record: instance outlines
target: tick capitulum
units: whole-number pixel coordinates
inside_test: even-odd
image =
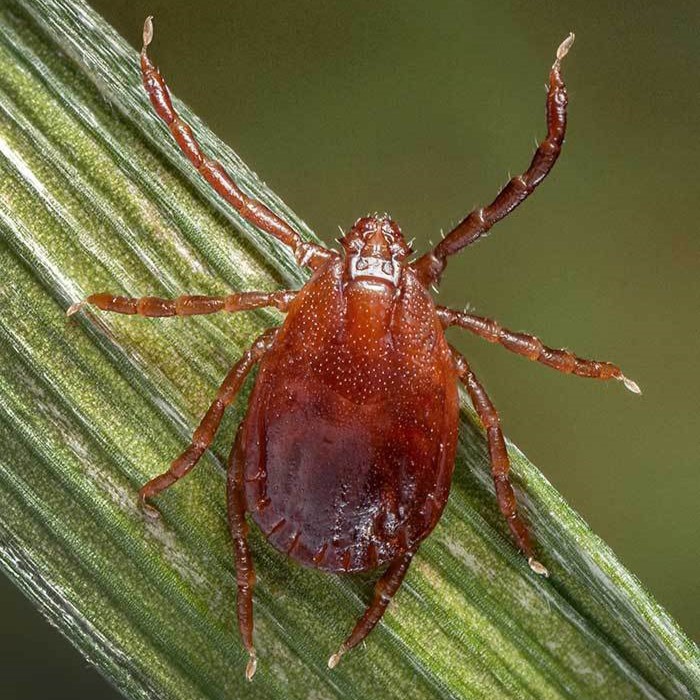
[[[146,53],[154,31],[150,17],[144,24],[141,68],[144,85],[155,110],[195,168],[240,215],[290,248],[299,264],[314,273],[301,290],[269,292],[240,292],[224,297],[184,296],[174,300],[151,297],[129,298],[100,292],[69,308],[70,315],[87,303],[107,311],[156,317],[242,311],[271,306],[288,313],[283,324],[260,335],[229,372],[185,451],[161,474],[140,488],[140,502],[150,515],[158,515],[150,501],[189,472],[212,442],[226,407],[232,403],[252,367],[260,365],[246,415],[237,432],[227,471],[228,517],[237,568],[237,613],[241,638],[250,658],[245,673],[251,680],[257,665],[253,636],[253,592],[255,577],[247,537],[247,512],[274,546],[303,565],[333,572],[359,572],[386,566],[367,609],[328,664],[332,668],[375,627],[399,587],[422,540],[433,530],[448,499],[457,439],[459,381],[465,386],[486,432],[497,501],[515,542],[536,574],[547,575],[547,569],[536,559],[527,526],[519,515],[509,477],[509,461],[497,411],[464,357],[448,344],[443,331],[456,325],[516,353],[563,372],[596,379],[617,379],[636,394],[641,390],[612,363],[581,359],[569,352],[546,347],[534,336],[508,331],[492,320],[434,304],[429,288],[438,284],[449,257],[477,240],[528,197],[549,172],[558,157],[565,136],[567,97],[560,66],[574,40],[572,33],[561,44],[550,72],[546,106],[547,133],[526,171],[510,180],[490,205],[472,211],[438,245],[413,262],[399,226],[386,215],[361,217],[341,239],[341,252],[303,241],[299,234],[264,205],[242,192],[219,163],[203,154],[193,134],[174,109],[164,80]]]

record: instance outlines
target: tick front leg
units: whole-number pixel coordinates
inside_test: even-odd
[[[377,583],[375,587],[373,599],[363,615],[357,623],[350,634],[340,647],[338,651],[329,658],[328,665],[331,669],[337,665],[344,654],[364,640],[369,633],[381,619],[389,604],[401,585],[415,552],[410,550],[393,561]]]
[[[191,471],[211,443],[221,422],[225,410],[235,398],[249,372],[270,347],[279,329],[272,329],[259,336],[230,371],[218,391],[216,397],[195,431],[191,443],[183,453],[173,461],[168,471],[149,481],[139,490],[139,501],[148,515],[157,517],[158,513],[147,501],[171,486]]]
[[[297,292],[289,290],[272,292],[243,292],[222,297],[204,296],[181,296],[176,299],[167,299],[151,296],[136,298],[117,296],[107,293],[99,293],[91,295],[84,300],[71,305],[65,314],[69,316],[75,314],[87,304],[91,304],[102,310],[123,314],[151,317],[165,317],[210,314],[221,311],[232,312],[251,310],[266,307],[275,307],[281,311],[285,312]]]
[[[237,586],[237,615],[239,630],[243,644],[249,655],[249,659],[246,669],[246,678],[251,681],[257,668],[257,659],[253,639],[254,622],[253,613],[253,592],[256,580],[253,563],[248,544],[249,527],[245,519],[246,505],[244,489],[244,456],[242,446],[242,430],[240,426],[230,455],[227,480],[228,517],[231,536],[234,546]]]
[[[452,349],[453,354],[460,378],[467,390],[481,422],[486,431],[492,475],[499,507],[508,524],[513,537],[518,547],[526,556],[530,567],[536,574],[548,576],[548,570],[534,558],[533,548],[527,526],[518,513],[515,494],[511,485],[509,477],[510,464],[498,414],[486,391],[469,367],[468,363],[456,350]]]
[[[190,127],[180,117],[174,108],[165,81],[148,56],[147,49],[153,38],[152,17],[148,17],[144,23],[143,34],[143,47],[141,53],[141,67],[143,84],[157,114],[167,125],[173,137],[184,154],[212,188],[230,204],[244,218],[260,229],[271,235],[291,249],[298,264],[315,270],[334,254],[321,246],[303,241],[299,234],[261,202],[245,194],[235,183],[220,163],[209,158],[203,153]]]
[[[620,368],[612,363],[581,358],[564,349],[554,349],[543,345],[537,337],[525,333],[515,332],[502,328],[497,322],[491,319],[453,310],[439,306],[437,311],[444,327],[459,326],[493,343],[498,343],[510,351],[555,369],[561,372],[583,377],[605,380],[610,379],[621,381],[628,390],[641,395],[641,390],[637,384],[623,374]]]
[[[549,84],[546,102],[546,113],[547,135],[537,148],[528,169],[522,174],[511,179],[488,206],[474,210],[451,231],[445,237],[433,250],[425,254],[411,265],[421,281],[426,285],[438,282],[449,257],[477,240],[488,232],[490,228],[521,204],[535,189],[549,173],[559,156],[565,135],[567,114],[567,94],[561,71],[561,63],[574,42],[573,32],[558,47],[555,60],[549,75]]]

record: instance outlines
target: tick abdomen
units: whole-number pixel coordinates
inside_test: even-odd
[[[247,508],[273,545],[305,565],[335,571],[369,570],[412,548],[432,530],[441,513],[450,485],[456,438],[457,404],[456,371],[431,299],[409,270],[399,290],[344,281],[342,262],[332,261],[297,295],[274,345],[261,364],[242,435],[244,452]]]

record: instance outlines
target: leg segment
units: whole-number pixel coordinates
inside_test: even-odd
[[[158,511],[147,502],[172,485],[191,471],[211,443],[220,424],[226,407],[233,401],[249,372],[270,347],[279,329],[272,329],[259,336],[230,371],[218,391],[216,397],[195,431],[191,443],[183,453],[173,461],[168,471],[152,479],[139,490],[139,500],[146,513],[152,516],[158,516]]]
[[[262,203],[243,193],[220,164],[204,155],[191,129],[179,116],[173,106],[165,81],[148,56],[147,49],[153,38],[153,29],[152,18],[148,17],[145,22],[143,33],[143,47],[141,53],[141,67],[143,83],[157,114],[166,124],[184,154],[209,184],[242,216],[258,228],[273,236],[291,249],[299,265],[316,269],[331,257],[332,253],[323,247],[303,241],[300,235]]]
[[[453,310],[440,306],[436,309],[444,327],[459,326],[493,343],[498,343],[510,351],[555,369],[561,372],[583,377],[605,380],[614,379],[622,382],[628,390],[634,393],[641,394],[639,386],[624,375],[619,367],[611,363],[580,358],[565,349],[554,349],[543,345],[537,337],[525,333],[515,332],[502,328],[497,322],[491,319]]]
[[[393,597],[400,587],[415,552],[410,550],[394,560],[376,584],[373,599],[363,615],[356,624],[351,633],[342,644],[337,652],[328,659],[328,666],[332,669],[337,665],[344,654],[365,639],[382,617]]]
[[[246,505],[244,490],[244,462],[241,436],[242,432],[240,427],[230,455],[227,480],[228,513],[229,527],[234,547],[237,584],[237,616],[240,635],[244,646],[250,656],[246,669],[246,678],[251,681],[258,665],[253,640],[254,621],[253,616],[253,591],[256,579],[252,559],[247,540],[249,528],[245,519]]]
[[[73,304],[67,311],[68,316],[75,314],[86,304],[92,304],[102,310],[131,315],[137,314],[148,317],[184,316],[215,313],[220,311],[235,312],[273,306],[281,311],[285,311],[297,292],[285,290],[270,293],[258,292],[246,292],[229,295],[225,297],[195,296],[182,296],[176,299],[166,299],[155,297],[132,298],[101,293],[91,295],[83,301]]]
[[[534,557],[530,536],[526,525],[517,512],[515,495],[509,477],[510,464],[498,414],[485,390],[469,367],[465,359],[453,349],[453,353],[460,377],[468,392],[475,409],[486,432],[493,480],[499,507],[507,522],[517,546],[527,557],[529,566],[536,574],[548,576],[548,570]]]
[[[511,179],[489,206],[474,210],[451,231],[435,248],[418,259],[412,266],[423,283],[427,285],[438,281],[447,263],[447,258],[481,237],[496,223],[507,215],[527,198],[547,175],[558,158],[564,138],[566,127],[567,92],[560,71],[562,59],[566,56],[574,40],[574,35],[570,34],[558,48],[555,61],[549,74],[549,86],[546,105],[547,136],[539,145],[526,172]]]

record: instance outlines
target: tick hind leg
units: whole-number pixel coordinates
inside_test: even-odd
[[[191,443],[181,455],[173,461],[168,471],[152,479],[139,490],[139,497],[142,507],[151,517],[157,517],[158,511],[147,502],[191,471],[211,443],[221,422],[225,409],[235,398],[245,379],[253,367],[270,347],[279,329],[273,329],[260,335],[230,371],[218,391],[216,397],[195,431]]]
[[[516,498],[509,477],[510,464],[498,414],[486,391],[469,367],[465,359],[453,349],[453,353],[460,377],[467,390],[487,435],[492,475],[499,507],[506,520],[517,545],[527,558],[530,567],[536,574],[548,576],[548,571],[539,561],[535,559],[531,539],[526,524],[517,512]]]
[[[254,621],[253,616],[253,591],[256,578],[247,539],[249,528],[244,515],[247,511],[244,489],[244,457],[242,445],[242,429],[239,428],[230,456],[227,479],[228,518],[230,531],[234,547],[237,587],[237,619],[242,642],[249,655],[249,660],[246,667],[246,678],[251,681],[258,665],[253,640]]]
[[[392,561],[388,568],[376,584],[372,601],[350,634],[342,644],[337,652],[328,659],[328,666],[332,669],[337,665],[344,654],[365,639],[382,617],[393,597],[400,587],[415,552],[409,551]]]

